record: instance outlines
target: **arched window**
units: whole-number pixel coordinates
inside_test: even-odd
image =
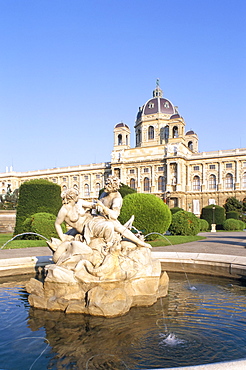
[[[209,176],[209,189],[211,190],[215,190],[216,188],[216,176],[212,174],[212,175]]]
[[[200,191],[201,188],[200,183],[200,177],[198,176],[194,176],[193,179],[193,191]]]
[[[178,136],[178,128],[179,127],[175,126],[173,128],[173,138],[177,138]]]
[[[84,196],[89,196],[90,194],[89,190],[89,186],[90,185],[86,184],[84,186]]]
[[[192,152],[193,150],[193,143],[194,142],[190,141],[188,143],[188,147]]]
[[[78,185],[76,184],[74,184],[73,187],[75,190],[78,190]]]
[[[228,189],[232,189],[233,187],[233,175],[231,173],[227,173],[225,180],[225,188]]]
[[[165,185],[164,176],[159,176],[158,181],[158,191],[164,192],[165,190]]]
[[[138,145],[141,141],[141,131],[139,128],[136,133],[136,145]]]
[[[130,186],[131,188],[136,190],[136,180],[132,178],[130,180]]]
[[[150,181],[148,177],[145,177],[144,180],[144,191],[146,192],[150,192]]]
[[[246,186],[246,171],[243,175],[242,182],[242,186],[245,190]]]
[[[148,140],[153,140],[154,138],[154,127],[153,126],[149,126],[148,131]]]
[[[67,190],[67,186],[65,185],[63,185],[62,188],[63,191]]]
[[[122,136],[120,133],[118,136],[118,145],[122,145]]]
[[[99,196],[100,187],[100,183],[96,183],[95,188],[96,196]]]
[[[169,137],[169,126],[168,125],[164,127],[164,138],[166,142],[168,141]]]

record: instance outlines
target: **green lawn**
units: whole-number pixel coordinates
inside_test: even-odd
[[[14,249],[32,247],[43,247],[47,246],[47,245],[45,240],[19,240],[15,239],[7,244],[4,248],[5,249]],[[14,236],[11,234],[0,233],[0,248],[9,240]]]
[[[191,242],[199,240],[206,239],[205,237],[199,236],[170,236],[166,235],[168,236],[159,237],[156,240],[148,242],[150,244],[154,247],[164,246],[180,244]]]
[[[162,236],[164,237],[159,237],[154,241],[149,242],[153,247],[164,246],[179,244],[181,244],[189,242],[204,239],[206,238],[199,236]],[[6,249],[14,249],[32,247],[43,247],[47,246],[46,241],[44,240],[14,240],[10,242],[3,248]],[[13,236],[12,234],[0,234],[0,249],[9,239],[10,241]]]

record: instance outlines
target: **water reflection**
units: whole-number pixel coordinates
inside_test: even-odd
[[[5,361],[11,354],[16,356],[15,367],[11,367],[14,359],[6,369],[28,369],[37,359],[32,369],[87,369],[91,370],[100,369],[140,369],[182,366],[236,359],[246,357],[246,350],[245,346],[246,334],[244,330],[246,322],[246,287],[235,281],[192,275],[188,276],[196,290],[191,290],[181,274],[170,274],[170,287],[168,296],[159,300],[156,304],[150,307],[132,308],[127,315],[113,319],[76,314],[67,315],[61,312],[50,312],[29,307],[27,296],[20,282],[19,288],[7,287],[6,283],[1,285],[0,294],[0,315],[5,318],[5,323],[12,334],[12,344],[6,345],[7,339],[2,336],[4,328],[0,330],[0,341]],[[13,342],[24,337],[36,337],[36,346],[24,344]],[[17,356],[23,357],[20,352],[24,352],[29,361],[29,366],[20,366]],[[42,356],[38,358],[42,351],[45,351]],[[49,346],[46,350],[47,342]]]

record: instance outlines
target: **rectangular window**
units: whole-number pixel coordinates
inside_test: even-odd
[[[246,162],[243,162],[243,167],[246,167]]]
[[[63,181],[66,182],[67,180],[67,178],[65,177],[63,177]]]
[[[211,165],[210,164],[209,169],[215,169],[215,165]]]
[[[144,173],[148,173],[149,172],[149,168],[144,168]]]
[[[73,179],[75,181],[77,181],[77,176],[74,176]]]
[[[56,183],[58,181],[56,180],[58,179],[54,178],[52,179],[53,183]]]
[[[232,163],[226,163],[226,168],[232,168]]]
[[[164,167],[162,166],[163,167],[158,167],[158,171],[161,172],[165,171],[164,170]]]
[[[96,177],[98,179],[102,176],[99,174],[97,174]]]
[[[88,180],[89,176],[87,175],[85,175],[84,178],[86,180]]]
[[[194,171],[199,171],[199,166],[194,166],[193,170],[194,168]]]
[[[130,169],[130,174],[134,174],[135,172],[135,170],[134,169]]]

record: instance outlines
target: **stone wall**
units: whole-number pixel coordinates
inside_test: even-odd
[[[16,211],[14,210],[1,210],[0,213],[0,233],[10,233],[14,232],[15,225],[16,219]]]

